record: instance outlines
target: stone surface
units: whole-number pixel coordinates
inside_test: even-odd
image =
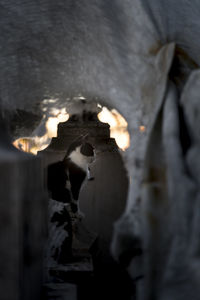
[[[124,211],[129,184],[126,172],[120,153],[116,149],[112,152],[105,148],[104,150],[98,149],[97,145],[97,153],[95,162],[91,166],[91,172],[94,177],[94,181],[87,181],[81,190],[79,202],[80,202],[80,208],[85,216],[84,220],[88,228],[97,232],[99,240],[99,249],[101,249],[102,253],[110,253],[110,247],[113,231],[113,224],[120,216]]]
[[[154,126],[147,151],[145,166],[144,180],[142,192],[142,208],[141,212],[142,220],[142,240],[145,253],[142,264],[144,273],[143,290],[140,290],[139,299],[151,299],[151,297],[161,299],[168,299],[172,297],[179,299],[191,297],[195,300],[199,291],[199,286],[198,282],[199,274],[194,271],[194,264],[197,268],[199,257],[197,244],[190,238],[195,235],[197,239],[198,233],[195,228],[193,217],[198,218],[196,211],[195,205],[199,205],[199,187],[189,168],[193,169],[187,160],[188,155],[196,147],[196,143],[192,136],[188,135],[188,124],[192,118],[191,115],[194,110],[195,104],[195,96],[190,104],[190,111],[185,110],[185,98],[191,93],[190,88],[190,84],[187,83],[182,98],[182,107],[178,106],[180,100],[175,87],[171,83],[161,109]],[[193,88],[195,85],[195,76],[193,75]],[[199,161],[197,160],[194,165],[199,166]],[[158,153],[154,153],[157,146]],[[184,130],[184,136],[180,133]],[[194,126],[192,131],[195,132]]]
[[[135,245],[144,245],[145,294],[140,295],[140,299],[198,299],[199,293],[196,282],[199,260],[198,251],[198,209],[192,212],[193,226],[187,215],[191,213],[191,206],[188,199],[198,208],[199,168],[199,144],[198,137],[190,132],[195,132],[194,123],[199,124],[199,113],[197,107],[199,91],[196,81],[189,76],[193,70],[199,68],[200,60],[199,56],[200,42],[199,36],[200,28],[199,16],[200,10],[200,1],[178,0],[133,1],[127,0],[122,1],[92,0],[51,2],[47,0],[27,2],[23,0],[12,1],[1,0],[0,21],[0,39],[1,49],[0,72],[0,88],[1,110],[13,112],[17,109],[34,112],[38,107],[48,109],[52,106],[65,106],[69,98],[73,98],[81,93],[92,100],[99,101],[117,109],[128,121],[131,134],[131,146],[127,153],[127,166],[131,180],[126,210],[121,219],[116,223],[112,249],[116,258],[125,253],[131,253],[130,258],[134,256]],[[8,158],[4,167],[5,178],[12,179],[7,171],[7,166],[13,162],[7,148],[3,155]],[[148,127],[146,136],[141,139],[138,129],[141,124]],[[172,94],[168,78],[174,82],[178,91],[177,95]],[[173,68],[177,55],[177,49],[181,50],[183,55],[178,64]],[[10,190],[8,185],[9,181],[2,181],[2,195],[4,195],[4,186]],[[171,231],[164,232],[164,224],[170,224]],[[162,263],[158,266],[155,259],[166,263],[166,274]],[[142,183],[142,170],[147,176],[147,182]],[[180,122],[180,104],[185,115]],[[179,134],[186,127],[190,136],[188,145],[186,130]],[[167,244],[168,235],[173,238],[171,244]],[[185,83],[188,90],[184,89],[184,97],[180,100]],[[144,164],[144,152],[147,158]],[[14,199],[12,194],[8,201]],[[191,89],[186,83],[193,85]],[[155,174],[150,171],[155,169]]]
[[[12,146],[6,136],[6,131],[1,122],[0,136],[1,134],[0,154],[1,177],[0,184],[0,193],[1,197],[0,206],[1,217],[0,236],[0,296],[2,300],[21,299],[25,300],[30,299],[40,299],[43,276],[43,262],[44,248],[47,230],[46,229],[46,212],[47,196],[44,191],[42,178],[43,174],[40,161],[39,159],[30,155],[20,152]]]
[[[50,284],[46,284],[44,287],[46,300],[56,300],[54,299],[61,300],[68,300],[68,299],[72,300],[76,300],[77,298],[77,289],[75,285],[67,283],[52,283]]]

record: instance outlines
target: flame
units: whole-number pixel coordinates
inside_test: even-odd
[[[127,128],[128,125],[125,119],[120,115],[118,111],[114,109],[110,110],[109,110],[105,107],[103,107],[101,112],[98,115],[98,117],[101,122],[108,123],[110,126],[110,136],[115,139],[118,146],[118,147],[124,151],[130,146],[130,137]]]

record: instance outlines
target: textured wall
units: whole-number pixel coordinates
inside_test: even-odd
[[[71,0],[55,2],[46,0],[38,1],[10,0],[0,0],[0,43],[1,47],[0,74],[0,96],[2,111],[9,111],[14,113],[16,109],[40,113],[40,105],[50,107],[51,102],[41,102],[45,99],[54,98],[59,99],[52,105],[63,106],[71,98],[81,93],[116,108],[128,120],[131,137],[131,145],[126,155],[126,163],[131,179],[128,200],[125,212],[117,224],[113,241],[113,253],[117,258],[123,253],[128,253],[130,259],[134,257],[130,271],[139,268],[138,274],[145,274],[144,287],[145,293],[139,292],[140,299],[186,299],[191,298],[198,299],[199,292],[198,288],[199,276],[198,270],[199,258],[198,233],[199,175],[199,136],[194,134],[199,123],[198,97],[199,91],[198,79],[199,73],[193,71],[199,67],[199,56],[200,42],[199,38],[200,26],[199,19],[200,5],[199,1],[147,0],[142,1],[120,0],[107,1],[87,0],[77,1]],[[141,124],[147,126],[146,136],[142,139],[138,129]],[[162,186],[160,193],[154,189]],[[189,213],[192,206],[198,208]],[[147,153],[145,163],[143,157]],[[157,165],[161,167],[161,171],[157,169]],[[143,172],[144,180],[141,186]],[[189,202],[194,204],[188,207]],[[142,249],[144,254],[141,258]]]
[[[1,154],[0,159],[0,200],[0,257],[0,298],[3,300],[40,299],[42,285],[44,245],[46,236],[46,221],[47,201],[45,193],[43,189],[42,180],[42,170],[40,160],[31,155],[25,154],[12,147],[8,139],[4,138],[6,131],[1,121],[1,128],[0,132],[1,136],[0,150]]]

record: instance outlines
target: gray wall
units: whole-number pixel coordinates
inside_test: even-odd
[[[81,211],[86,215],[84,221],[88,228],[96,232],[99,236],[100,248],[107,251],[110,243],[113,229],[113,224],[120,216],[124,210],[125,206],[128,189],[128,180],[125,168],[120,154],[117,152],[104,151],[97,153],[96,161],[91,166],[91,175],[95,177],[93,181],[86,181],[80,193],[80,198],[79,202]]]

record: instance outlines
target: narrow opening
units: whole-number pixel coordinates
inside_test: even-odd
[[[118,263],[114,261],[110,253],[110,245],[114,223],[124,211],[127,197],[128,185],[128,179],[121,155],[129,146],[129,134],[127,128],[128,124],[116,109],[109,109],[97,103],[95,109],[85,100],[79,103],[82,108],[76,112],[72,108],[52,109],[50,114],[44,116],[42,126],[46,128],[46,133],[42,136],[35,136],[17,139],[13,144],[20,149],[38,155],[42,160],[46,176],[45,185],[48,190],[49,199],[48,209],[49,213],[48,224],[49,231],[48,236],[46,258],[45,279],[47,283],[61,282],[74,284],[78,290],[78,299],[101,299],[120,295],[125,299],[129,299],[131,292],[129,277],[125,271]],[[47,294],[52,293],[47,288]]]
[[[66,122],[69,118],[69,114],[66,108],[58,109],[53,107],[48,113],[48,117],[45,113],[43,119],[41,123],[37,129],[37,131],[40,131],[40,127],[45,127],[45,135],[40,136],[33,132],[32,136],[26,137],[20,137],[13,142],[13,145],[20,150],[37,155],[37,152],[43,150],[49,146],[53,137],[57,137],[57,130],[58,124],[62,122]],[[110,137],[114,138],[120,150],[125,151],[129,147],[130,143],[130,138],[127,127],[128,127],[128,124],[123,116],[115,109],[109,110],[106,106],[102,106],[99,104],[97,104],[100,110],[98,117],[99,120],[104,123],[108,123],[110,126]],[[145,130],[145,128],[142,128],[141,131]]]

